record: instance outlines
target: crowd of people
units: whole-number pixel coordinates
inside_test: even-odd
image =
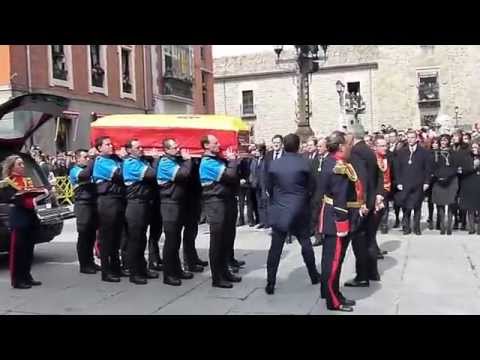
[[[39,162],[55,174],[49,164],[55,164],[58,176],[68,175],[75,192],[75,210],[78,235],[77,250],[81,274],[95,274],[99,271],[104,282],[118,282],[125,276],[134,284],[143,285],[163,272],[163,283],[177,287],[210,264],[213,287],[229,288],[243,279],[237,273],[246,263],[235,258],[234,247],[237,226],[247,225],[271,231],[271,243],[267,260],[267,294],[274,294],[277,273],[284,243],[297,239],[312,284],[320,284],[321,295],[330,311],[353,311],[354,302],[341,295],[339,281],[343,260],[350,241],[356,260],[356,277],[344,284],[353,287],[368,287],[371,281],[381,281],[377,263],[387,253],[378,247],[376,232],[389,232],[389,211],[394,208],[394,228],[399,227],[401,211],[403,235],[423,233],[420,225],[422,206],[426,198],[428,203],[428,228],[440,230],[440,234],[452,234],[453,230],[468,228],[470,234],[480,233],[479,215],[480,207],[480,140],[477,132],[467,133],[438,134],[432,129],[398,131],[384,126],[377,132],[368,135],[360,124],[321,138],[312,138],[302,144],[296,134],[274,136],[268,147],[265,143],[251,144],[248,153],[240,156],[229,149],[222,152],[217,138],[210,134],[199,139],[204,153],[201,157],[193,157],[171,138],[163,140],[163,153],[145,157],[140,139],[131,139],[117,155],[109,137],[99,137],[91,150],[82,149],[56,157],[55,162],[40,153],[31,153]],[[21,191],[27,185],[23,180],[21,159],[6,159],[3,187]],[[200,259],[194,245],[202,216],[210,227],[209,263]],[[27,270],[11,271],[12,287],[25,289],[38,284],[29,273],[34,247],[22,261],[31,262]],[[32,201],[15,202],[16,216],[31,216]],[[323,246],[320,272],[318,272],[313,246]],[[98,236],[101,267],[94,263],[94,250]],[[158,242],[163,231],[166,236],[161,256]],[[183,266],[179,253],[183,243]],[[143,256],[148,246],[148,260]],[[432,220],[436,209],[436,223]]]

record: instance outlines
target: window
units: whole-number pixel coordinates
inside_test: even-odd
[[[360,82],[350,82],[348,83],[347,84],[347,90],[349,94],[355,94],[360,93]]]
[[[163,55],[163,73],[164,77],[170,77],[191,82],[193,78],[193,54],[191,46],[187,45],[162,45]]]
[[[250,115],[254,114],[254,106],[253,91],[251,90],[247,90],[242,92],[242,114],[245,115]]]
[[[108,88],[107,65],[107,45],[89,45],[87,47],[89,78],[89,92],[92,93],[94,92],[103,94],[108,95]]]
[[[119,51],[120,74],[121,96],[123,98],[129,98],[135,100],[135,65],[134,67],[135,60],[134,53],[135,49],[134,46],[121,45]]]
[[[419,74],[419,78],[418,93],[419,101],[420,103],[425,102],[436,102],[440,100],[439,95],[438,73],[425,73],[423,74]]]
[[[49,70],[48,68],[49,80],[50,86],[57,86],[68,87],[69,89],[73,89],[73,71],[72,62],[71,45],[48,45],[48,62]]]
[[[200,57],[202,61],[205,61],[205,48],[204,46],[200,46]]]

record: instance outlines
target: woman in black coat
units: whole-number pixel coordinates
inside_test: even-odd
[[[429,189],[425,193],[427,197],[428,203],[428,219],[427,221],[429,230],[433,230],[434,226],[433,225],[433,220],[434,204],[432,200],[433,176],[432,176]],[[431,146],[430,150],[432,154],[432,159],[434,159],[434,156],[435,152],[439,150],[440,146],[440,139],[439,137],[435,137],[431,142],[430,146]],[[436,224],[435,228],[436,230],[440,230],[440,219],[437,210]]]
[[[475,216],[480,210],[480,161],[479,140],[474,140],[471,145],[471,151],[460,159],[460,181],[459,204],[461,209],[467,212],[469,225],[469,234],[475,233]],[[480,224],[477,224],[477,234],[480,234]]]
[[[453,209],[455,205],[459,186],[457,174],[458,164],[458,159],[455,152],[450,149],[450,138],[447,134],[440,137],[440,149],[434,151],[432,170],[433,177],[432,202],[437,206],[437,210],[440,220],[440,234],[452,235],[452,231]],[[447,214],[447,229],[445,226],[445,221],[446,207],[448,207]]]
[[[470,147],[468,142],[464,142],[464,138],[467,138],[468,134],[464,134],[462,130],[457,130],[453,133],[451,141],[452,145],[452,149],[456,152],[457,156],[461,158],[465,157],[470,151]],[[459,223],[461,223],[461,230],[466,230],[467,225],[466,218],[467,217],[466,212],[462,210],[458,207],[458,202],[454,212],[454,216],[455,220],[453,229],[457,231],[459,227]]]

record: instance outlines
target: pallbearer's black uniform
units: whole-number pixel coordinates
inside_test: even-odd
[[[167,154],[160,159],[157,170],[156,178],[160,187],[161,205],[161,212],[165,234],[165,243],[163,248],[164,282],[173,285],[180,285],[179,279],[184,278],[192,278],[191,273],[188,277],[182,276],[184,275],[179,256],[179,250],[181,243],[181,231],[185,220],[185,214],[186,198],[188,197],[187,188],[188,181],[191,175],[192,165],[192,160],[184,160],[180,157]]]
[[[322,252],[322,269],[321,296],[326,299],[327,308],[331,310],[337,310],[341,309],[345,303],[345,298],[341,293],[339,287],[339,283],[342,265],[350,239],[349,235],[342,237],[337,236],[337,232],[345,232],[349,233],[351,228],[355,226],[352,222],[354,218],[358,218],[357,214],[362,204],[357,201],[357,191],[355,185],[358,179],[357,175],[352,166],[334,155],[329,155],[325,160],[324,168],[322,176],[326,178],[324,184],[325,194],[323,200],[323,204],[320,213],[320,219],[319,230],[324,236],[324,240]],[[359,193],[360,197],[364,195]]]
[[[414,148],[406,146],[399,151],[394,163],[395,169],[395,187],[400,184],[403,186],[403,190],[399,191],[395,194],[396,201],[401,205],[403,213],[403,224],[404,234],[409,234],[411,231],[411,222],[410,224],[412,209],[414,212],[414,232],[421,235],[420,225],[421,209],[424,198],[424,191],[423,186],[430,183],[431,171],[431,154],[417,143]]]
[[[209,155],[204,155],[201,160],[199,173],[202,187],[202,198],[204,211],[210,226],[210,246],[209,253],[212,276],[212,285],[224,288],[232,288],[231,280],[235,280],[228,268],[228,258],[231,254],[230,250],[232,246],[233,242],[231,238],[232,234],[232,224],[235,231],[235,224],[236,214],[238,210],[236,206],[232,206],[232,201],[239,178],[237,169],[238,165],[238,160],[227,161],[217,156]]]
[[[118,282],[122,273],[119,255],[120,245],[125,216],[125,191],[121,169],[122,163],[121,159],[115,155],[108,156],[97,156],[93,166],[93,179],[96,184],[97,198],[97,205],[99,225],[99,235],[102,272],[102,279],[106,281],[113,281]]]
[[[92,274],[96,273],[96,268],[93,256],[93,251],[96,238],[96,233],[98,225],[98,218],[96,198],[96,188],[91,177],[93,162],[91,160],[87,166],[81,166],[77,164],[70,169],[69,178],[74,190],[75,198],[74,209],[78,234],[77,251],[80,267],[80,272]]]
[[[127,261],[132,282],[142,284],[146,283],[145,279],[148,275],[147,266],[144,255],[147,241],[146,234],[149,218],[150,203],[152,199],[156,185],[155,180],[155,171],[146,160],[131,155],[124,159],[123,168],[123,177],[125,185],[127,202],[125,216],[127,227],[127,234],[128,238],[127,245]]]
[[[13,204],[9,209],[9,225],[11,232],[9,255],[9,267],[12,287],[17,288],[26,289],[34,285],[42,284],[33,280],[31,273],[31,268],[33,260],[34,246],[38,233],[40,224],[34,210],[34,205],[33,201],[34,197],[40,195],[36,193],[25,194],[21,196],[15,196],[33,186],[31,179],[19,176],[3,179],[0,183],[0,202]]]

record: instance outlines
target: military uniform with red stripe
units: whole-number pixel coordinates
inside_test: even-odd
[[[11,279],[11,285],[16,288],[20,288],[24,289],[41,283],[33,280],[31,273],[31,267],[33,260],[33,255],[39,222],[34,209],[35,207],[34,198],[44,193],[43,190],[34,189],[31,179],[20,176],[13,176],[5,179],[0,182],[0,202],[10,203],[13,205],[9,210],[9,226],[11,230],[11,237],[9,255],[9,267]]]
[[[361,186],[356,186],[358,179],[356,172],[351,165],[343,160],[340,153],[328,155],[325,160],[323,173],[324,195],[319,220],[319,232],[324,235],[324,241],[322,255],[322,271],[321,296],[326,299],[327,309],[332,310],[352,311],[347,305],[353,305],[353,303],[346,300],[339,290],[339,283],[342,265],[350,239],[349,234],[351,229],[356,224],[352,224],[352,219],[358,218],[358,213],[361,203],[357,200],[359,196],[363,197]],[[346,236],[337,236],[343,232]]]

